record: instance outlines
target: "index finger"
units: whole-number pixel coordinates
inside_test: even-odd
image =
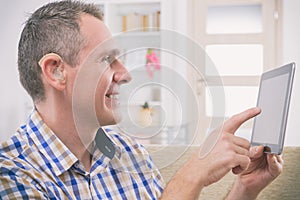
[[[261,109],[257,107],[255,107],[246,110],[240,113],[233,116],[227,120],[225,122],[223,126],[223,130],[230,133],[234,134],[235,132],[243,123],[259,114],[261,111]]]

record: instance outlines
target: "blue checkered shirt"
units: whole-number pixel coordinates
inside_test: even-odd
[[[113,131],[107,130],[107,135],[116,147],[116,155],[111,159],[107,157],[95,146],[92,156],[91,170],[88,173],[78,159],[59,139],[42,120],[37,111],[33,111],[26,125],[22,126],[11,139],[5,142],[0,145],[0,199],[158,199],[161,195],[164,187],[164,183],[158,170],[153,163],[147,151],[139,144],[132,139],[124,135],[117,134]]]

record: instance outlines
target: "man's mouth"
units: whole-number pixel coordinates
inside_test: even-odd
[[[105,96],[110,99],[116,99],[116,101],[119,97],[119,94],[106,94]]]
[[[106,99],[106,103],[111,106],[114,107],[118,105],[119,105],[119,94],[114,93],[112,94],[107,94],[105,95]]]

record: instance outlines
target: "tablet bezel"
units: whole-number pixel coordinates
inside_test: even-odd
[[[263,81],[271,78],[279,76],[285,74],[289,74],[288,82],[288,86],[285,98],[284,107],[282,118],[282,123],[281,123],[279,139],[277,144],[272,144],[267,142],[263,143],[255,141],[253,141],[255,133],[255,126],[257,118],[254,119],[254,122],[252,131],[251,142],[251,146],[259,146],[263,145],[265,147],[264,150],[265,153],[276,154],[281,154],[283,149],[287,122],[289,107],[291,96],[293,81],[295,70],[295,63],[290,63],[288,64],[283,66],[266,72],[262,74],[260,81],[259,91],[257,101],[257,107],[260,107],[259,102],[261,94],[261,88]]]

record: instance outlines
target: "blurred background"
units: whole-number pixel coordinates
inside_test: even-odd
[[[114,35],[133,29],[140,29],[119,37],[121,45],[125,46],[138,41],[147,41],[157,47],[164,44],[163,29],[173,30],[190,38],[203,47],[208,55],[215,65],[219,75],[218,77],[209,63],[209,59],[203,59],[203,74],[197,76],[186,63],[163,52],[147,49],[129,54],[121,59],[129,68],[137,63],[145,63],[143,70],[132,70],[134,78],[154,80],[158,82],[163,82],[168,79],[168,72],[164,71],[163,65],[169,65],[183,75],[195,92],[196,97],[188,96],[179,102],[181,108],[188,113],[180,114],[177,110],[178,104],[168,90],[154,85],[150,85],[137,92],[130,102],[132,112],[140,126],[147,127],[142,134],[156,130],[162,119],[166,118],[165,114],[154,108],[163,107],[164,113],[172,113],[172,117],[169,116],[159,137],[144,140],[143,142],[165,144],[173,137],[174,131],[180,122],[177,143],[187,144],[201,142],[201,137],[217,126],[214,122],[219,122],[228,117],[249,107],[255,106],[258,90],[259,78],[263,72],[290,62],[300,63],[300,11],[300,1],[294,0],[194,0],[181,1],[177,0],[109,0],[105,1],[89,0],[101,8],[104,13],[104,20]],[[0,107],[0,142],[8,139],[25,120],[32,109],[32,104],[31,100],[18,81],[17,60],[17,45],[24,22],[33,11],[49,1],[23,0],[0,1],[0,54],[1,58],[0,75],[0,90],[1,94]],[[296,70],[285,143],[286,146],[300,146],[299,122],[300,116],[300,98],[300,75],[296,67]],[[218,112],[212,103],[211,92],[224,89],[225,96],[219,100],[224,100],[225,110]],[[197,116],[200,122],[198,131],[200,136],[195,138],[191,123],[195,123],[192,106],[188,103],[195,98],[201,114]],[[252,122],[245,124],[237,134],[250,140]],[[161,66],[152,66],[149,57],[153,52],[159,59]],[[177,87],[183,87],[181,91],[186,91],[183,85]],[[222,85],[217,79],[222,78]],[[183,92],[177,96],[187,95]],[[149,68],[145,67],[149,63]]]

